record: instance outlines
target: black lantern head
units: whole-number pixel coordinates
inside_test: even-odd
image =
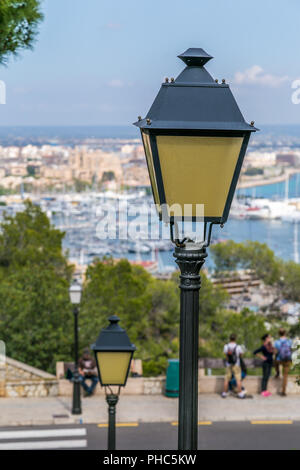
[[[109,318],[110,325],[100,332],[95,344],[91,347],[94,351],[99,375],[100,382],[102,386],[110,386],[114,385],[119,386],[125,386],[128,376],[131,361],[133,354],[136,349],[134,345],[130,342],[129,338],[125,330],[120,327],[118,323],[120,319],[114,315]]]
[[[221,223],[226,223],[251,132],[258,130],[252,124],[246,123],[230,90],[229,86],[224,80],[220,83],[212,78],[204,66],[212,57],[200,48],[191,48],[178,56],[187,66],[176,79],[165,80],[146,117],[138,120],[135,124],[141,131],[154,199],[160,216],[165,221],[188,220]]]

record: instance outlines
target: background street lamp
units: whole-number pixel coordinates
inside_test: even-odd
[[[130,342],[129,338],[125,330],[120,327],[118,323],[121,320],[115,315],[109,318],[110,324],[100,332],[95,344],[92,345],[95,355],[99,376],[101,386],[105,387],[106,400],[108,404],[109,423],[108,432],[108,450],[115,450],[115,441],[116,443],[115,432],[116,406],[120,392],[120,388],[125,386],[127,381],[131,360],[136,349],[134,345]],[[118,386],[118,392],[114,393],[111,386]]]
[[[82,414],[81,408],[80,385],[80,375],[78,369],[78,323],[79,305],[81,300],[82,289],[80,283],[79,285],[75,279],[70,287],[69,292],[70,301],[73,305],[74,321],[74,345],[75,363],[73,379],[73,395],[72,414]]]
[[[145,118],[139,117],[135,125],[140,127],[154,199],[160,219],[170,224],[171,239],[176,245],[174,256],[181,272],[180,281],[181,297],[180,320],[180,365],[179,398],[179,426],[178,445],[180,450],[197,450],[198,390],[199,295],[200,281],[199,273],[207,255],[206,250],[210,243],[213,223],[223,225],[227,219],[251,132],[255,131],[254,122],[246,123],[228,86],[223,79],[221,83],[212,78],[204,66],[212,57],[200,48],[191,48],[178,56],[187,66],[176,79],[166,79]],[[179,239],[178,221],[204,222],[204,227],[202,241],[196,243],[188,238]]]

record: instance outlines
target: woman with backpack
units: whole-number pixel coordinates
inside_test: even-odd
[[[258,356],[262,361],[262,372],[261,395],[267,397],[272,394],[267,389],[269,377],[270,377],[273,364],[273,355],[275,351],[273,347],[271,338],[269,334],[265,334],[262,338],[263,343],[262,346],[254,351],[253,354]]]
[[[288,380],[288,375],[292,362],[292,341],[286,337],[286,332],[283,328],[279,328],[279,334],[280,338],[275,342],[276,356],[277,369],[277,373],[276,377],[279,377],[279,365],[283,366],[282,367],[283,379],[281,396],[286,396],[286,391]]]

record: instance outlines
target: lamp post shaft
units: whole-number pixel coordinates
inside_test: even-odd
[[[78,369],[78,318],[79,310],[76,306],[74,309],[74,347],[75,351],[74,353],[75,359],[75,363],[73,381],[73,395],[72,414],[82,414],[81,408],[80,385],[80,375]]]
[[[116,421],[116,405],[118,401],[118,396],[114,394],[110,394],[106,396],[106,400],[108,404],[108,416],[109,420],[108,425],[108,450],[115,450],[116,448],[116,425],[115,427]]]
[[[199,336],[199,293],[201,282],[199,273],[207,255],[204,248],[194,243],[187,243],[185,247],[176,247],[174,255],[181,272],[180,279],[180,287],[181,291],[180,302],[180,349],[179,372],[179,416],[178,439],[178,450],[196,450],[198,442],[198,358]]]

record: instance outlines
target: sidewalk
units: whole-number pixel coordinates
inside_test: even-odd
[[[82,415],[73,416],[70,412],[71,400],[67,397],[27,398],[0,398],[0,426],[27,425],[39,425],[85,423],[107,423],[107,407],[104,397],[96,396],[82,399]],[[231,396],[223,400],[218,394],[199,395],[199,421],[240,421],[263,420],[300,420],[300,396],[281,397],[276,395],[266,398],[257,395],[252,399],[240,400]],[[178,420],[178,400],[159,395],[155,396],[121,396],[117,408],[117,422],[127,423],[132,422],[172,422]]]

